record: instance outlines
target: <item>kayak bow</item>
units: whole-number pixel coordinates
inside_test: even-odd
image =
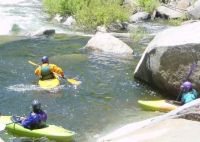
[[[142,100],[138,100],[138,102],[142,109],[147,110],[155,111],[168,112],[177,108],[179,106],[176,104],[172,102],[174,101],[163,100],[147,101]]]

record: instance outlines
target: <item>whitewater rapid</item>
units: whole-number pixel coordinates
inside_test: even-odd
[[[24,35],[22,36],[32,35],[40,31],[43,31],[47,29],[52,29],[56,30],[56,33],[65,33],[70,32],[66,30],[68,29],[62,27],[59,23],[52,20],[50,20],[50,16],[45,12],[43,7],[42,6],[42,1],[40,0],[0,0],[0,20],[1,18],[0,25],[0,35]]]

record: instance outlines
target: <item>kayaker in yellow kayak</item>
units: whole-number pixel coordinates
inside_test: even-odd
[[[42,65],[38,67],[35,71],[35,75],[39,76],[40,78],[41,76],[41,80],[46,80],[55,78],[54,72],[55,73],[59,75],[63,78],[64,78],[64,73],[62,69],[56,65],[54,64],[49,64],[49,60],[47,56],[43,56],[41,60],[42,61]]]
[[[37,100],[33,100],[32,105],[32,111],[28,117],[24,118],[18,118],[21,120],[15,120],[16,122],[20,122],[23,127],[30,129],[37,129],[45,127],[46,122],[47,118],[47,116],[46,112],[42,110],[41,105],[41,103]],[[16,117],[15,119],[17,119]]]

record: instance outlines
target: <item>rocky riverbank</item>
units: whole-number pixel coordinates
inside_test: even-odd
[[[200,141],[199,134],[200,126],[199,128],[200,122],[187,120],[183,119],[167,119],[169,120],[165,120],[159,123],[154,125],[150,125],[146,127],[140,129],[135,132],[134,132],[123,137],[118,138],[110,141],[108,142],[179,142],[188,142],[190,141],[195,142],[199,142]]]
[[[187,142],[185,141],[199,142],[200,138],[198,138],[198,132],[200,128],[199,126],[200,114],[200,99],[198,99],[190,103],[184,105],[180,107],[175,110],[170,112],[163,115],[152,118],[138,122],[129,124],[110,133],[103,137],[98,139],[97,141],[100,142],[162,142],[160,141],[169,142],[182,141]]]

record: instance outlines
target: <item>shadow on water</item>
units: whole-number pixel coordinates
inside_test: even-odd
[[[4,37],[0,39],[0,97],[1,101],[0,106],[0,112],[4,115],[21,115],[23,116],[29,113],[30,109],[30,104],[33,99],[38,99],[42,102],[43,108],[48,112],[48,123],[64,127],[77,133],[74,141],[81,142],[93,142],[103,133],[105,133],[124,124],[142,119],[151,116],[158,115],[157,113],[145,112],[140,109],[137,104],[137,99],[152,98],[160,97],[160,95],[143,85],[137,82],[133,78],[133,71],[140,57],[131,56],[129,57],[114,56],[103,54],[86,52],[80,49],[87,43],[89,37],[69,36],[56,36],[51,38],[36,38],[26,39],[18,37],[13,39],[8,39]],[[64,80],[61,81],[62,86],[55,91],[48,91],[38,88],[37,83],[37,79],[34,74],[35,67],[27,63],[29,59],[40,64],[40,58],[44,55],[49,56],[51,62],[60,66],[65,71],[66,77],[71,78],[75,77],[83,83],[78,88],[71,85]],[[6,141],[16,142],[24,140],[17,138],[13,138],[12,136],[2,132],[0,135]]]

